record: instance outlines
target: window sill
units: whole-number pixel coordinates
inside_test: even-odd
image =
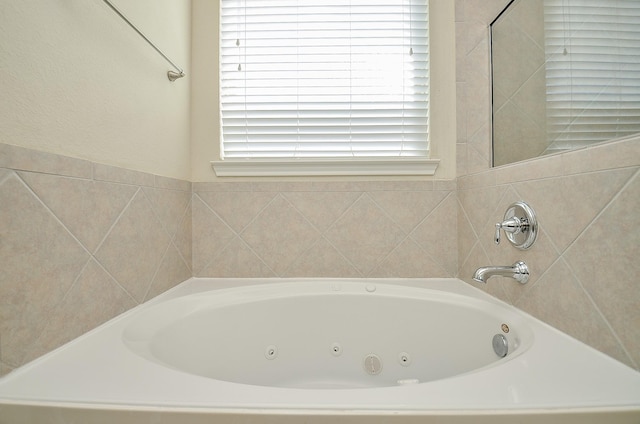
[[[413,175],[430,176],[434,175],[440,161],[439,159],[431,159],[411,157],[400,157],[396,158],[382,158],[312,159],[230,159],[210,162],[217,176],[223,177],[244,176],[404,176]]]

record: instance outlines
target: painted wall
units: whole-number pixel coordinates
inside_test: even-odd
[[[217,179],[209,161],[219,160],[220,126],[220,112],[218,104],[218,81],[219,77],[218,42],[219,0],[193,0],[192,42],[193,46],[192,77],[193,85],[198,90],[193,90],[191,102],[191,142],[192,182],[231,181],[231,178]],[[455,178],[456,173],[455,146],[455,46],[454,3],[448,0],[430,0],[431,71],[431,114],[430,119],[431,157],[441,159],[436,175],[432,179],[442,180]],[[280,181],[284,178],[273,178]]]
[[[490,168],[491,138],[491,110],[489,68],[488,25],[506,4],[508,0],[456,0],[458,124],[458,251],[459,277],[476,286],[470,279],[477,267],[491,265],[509,265],[518,260],[525,260],[532,274],[530,282],[522,287],[509,278],[493,277],[483,289],[632,367],[640,370],[640,284],[637,276],[640,270],[637,259],[640,243],[640,214],[634,212],[640,208],[640,137],[595,146],[587,149],[544,157],[507,166]],[[495,224],[501,220],[507,207],[515,200],[525,200],[537,212],[541,230],[535,245],[529,251],[519,251],[505,241],[497,246],[493,243]]]
[[[0,1],[0,122],[0,142],[175,178],[190,179],[189,119],[190,63],[190,19],[191,9],[189,0],[113,0],[115,4],[169,57],[186,71],[187,77],[170,84],[166,76],[169,65],[149,45],[100,0],[39,1],[35,0],[13,1]]]

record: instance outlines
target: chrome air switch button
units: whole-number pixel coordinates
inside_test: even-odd
[[[493,338],[492,343],[494,351],[498,357],[502,358],[506,356],[508,352],[508,343],[507,339],[504,335],[500,334],[496,334]]]

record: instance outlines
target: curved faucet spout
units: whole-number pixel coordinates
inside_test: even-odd
[[[473,280],[480,283],[485,283],[491,277],[495,275],[503,276],[512,278],[522,284],[528,283],[529,275],[529,271],[527,266],[523,261],[519,261],[510,266],[495,266],[481,267],[476,270],[473,277]]]

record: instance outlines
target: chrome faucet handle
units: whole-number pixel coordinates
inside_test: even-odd
[[[536,239],[538,231],[538,224],[535,213],[532,208],[522,201],[511,204],[505,213],[503,222],[496,224],[496,230],[494,240],[499,245],[501,237],[500,230],[504,231],[507,238],[515,248],[523,250],[529,249]]]
[[[501,238],[500,231],[501,229],[506,232],[513,234],[518,234],[522,229],[524,224],[522,220],[515,216],[500,223],[495,224],[496,227],[495,238],[494,237],[495,244],[499,244]]]

